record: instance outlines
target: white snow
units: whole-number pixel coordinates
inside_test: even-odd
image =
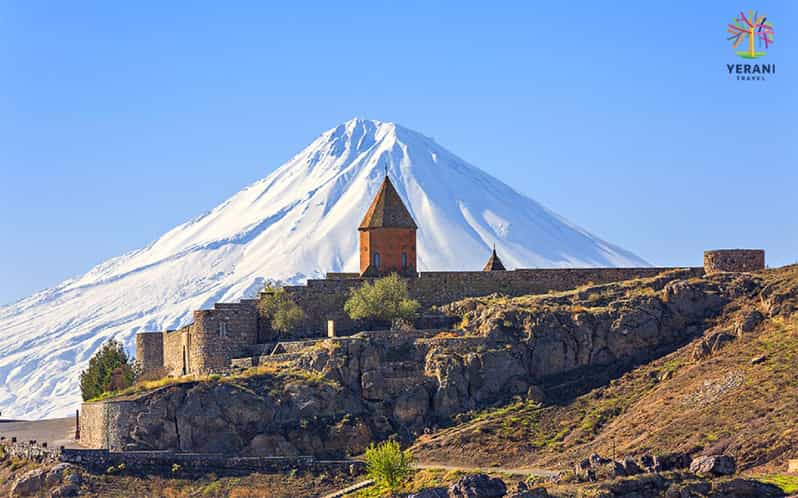
[[[444,149],[429,138],[392,123],[354,119],[322,134],[312,144],[265,178],[250,185],[208,213],[179,226],[146,247],[106,261],[80,276],[0,309],[0,409],[4,417],[39,418],[72,414],[79,402],[79,373],[102,343],[112,337],[122,340],[132,353],[136,332],[165,330],[191,322],[191,311],[212,306],[217,301],[232,301],[256,294],[267,279],[296,283],[323,276],[326,271],[358,271],[357,233],[356,228],[383,178],[385,167],[418,224],[418,257],[420,270],[479,270],[484,264],[494,243],[507,268],[586,266],[647,266],[642,259],[579,228]]]

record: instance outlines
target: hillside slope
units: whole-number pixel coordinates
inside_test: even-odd
[[[724,291],[730,299],[703,334],[669,354],[635,368],[619,378],[591,390],[589,386],[603,380],[577,376],[544,385],[549,399],[544,405],[525,399],[500,407],[470,414],[455,426],[420,438],[414,449],[422,461],[466,465],[556,468],[566,469],[592,453],[621,456],[634,456],[681,451],[696,453],[722,451],[735,456],[741,469],[784,469],[785,460],[798,457],[798,333],[798,265],[745,276],[720,275],[693,280],[695,285],[725,281]],[[612,285],[564,293],[560,298],[577,313],[619,297]],[[519,298],[498,307],[531,307],[537,299]],[[657,294],[646,283],[632,292]]]
[[[495,243],[507,267],[647,266],[640,258],[579,228],[449,152],[425,136],[392,123],[354,119],[324,133],[301,152],[265,178],[250,185],[209,212],[173,229],[146,247],[102,263],[85,274],[0,309],[0,410],[7,416],[25,418],[49,417],[70,414],[79,400],[78,378],[93,353],[109,338],[121,339],[132,352],[135,332],[174,329],[191,321],[193,310],[255,294],[268,278],[295,283],[333,271],[358,271],[357,227],[387,170],[418,224],[418,267],[422,270],[472,270],[481,268]]]

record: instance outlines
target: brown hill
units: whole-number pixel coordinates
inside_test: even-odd
[[[548,398],[545,404],[522,398],[503,406],[467,414],[457,425],[419,438],[413,449],[422,461],[459,465],[556,468],[570,468],[576,461],[593,453],[616,457],[684,451],[693,454],[721,450],[736,457],[740,469],[764,468],[783,469],[787,458],[798,458],[798,318],[798,265],[751,274],[718,274],[684,282],[708,292],[717,292],[723,304],[719,313],[708,319],[704,332],[672,352],[637,367],[601,386],[589,389],[612,375],[611,371],[592,370],[548,381],[542,386]],[[511,299],[469,300],[452,305],[449,309],[471,319],[466,328],[476,331],[489,328],[487,321],[505,313],[533,310],[549,313],[554,304],[575,314],[602,315],[606,308],[631,299],[639,307],[641,294],[668,303],[668,287],[662,288],[652,279],[601,286],[589,287],[556,295]]]

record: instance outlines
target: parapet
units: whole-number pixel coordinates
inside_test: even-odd
[[[765,268],[765,251],[761,249],[724,249],[722,250],[712,250],[704,252],[704,269],[707,274],[719,272],[749,272],[761,270]]]

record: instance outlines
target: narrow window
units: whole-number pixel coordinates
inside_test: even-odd
[[[374,255],[374,265],[376,269],[379,269],[380,267],[380,256],[379,252],[375,252]]]
[[[407,254],[406,252],[402,252],[401,255],[401,261],[402,269],[407,269],[408,265],[408,261]]]
[[[226,337],[227,335],[227,323],[225,322],[219,322],[219,326],[218,331],[220,337]]]

